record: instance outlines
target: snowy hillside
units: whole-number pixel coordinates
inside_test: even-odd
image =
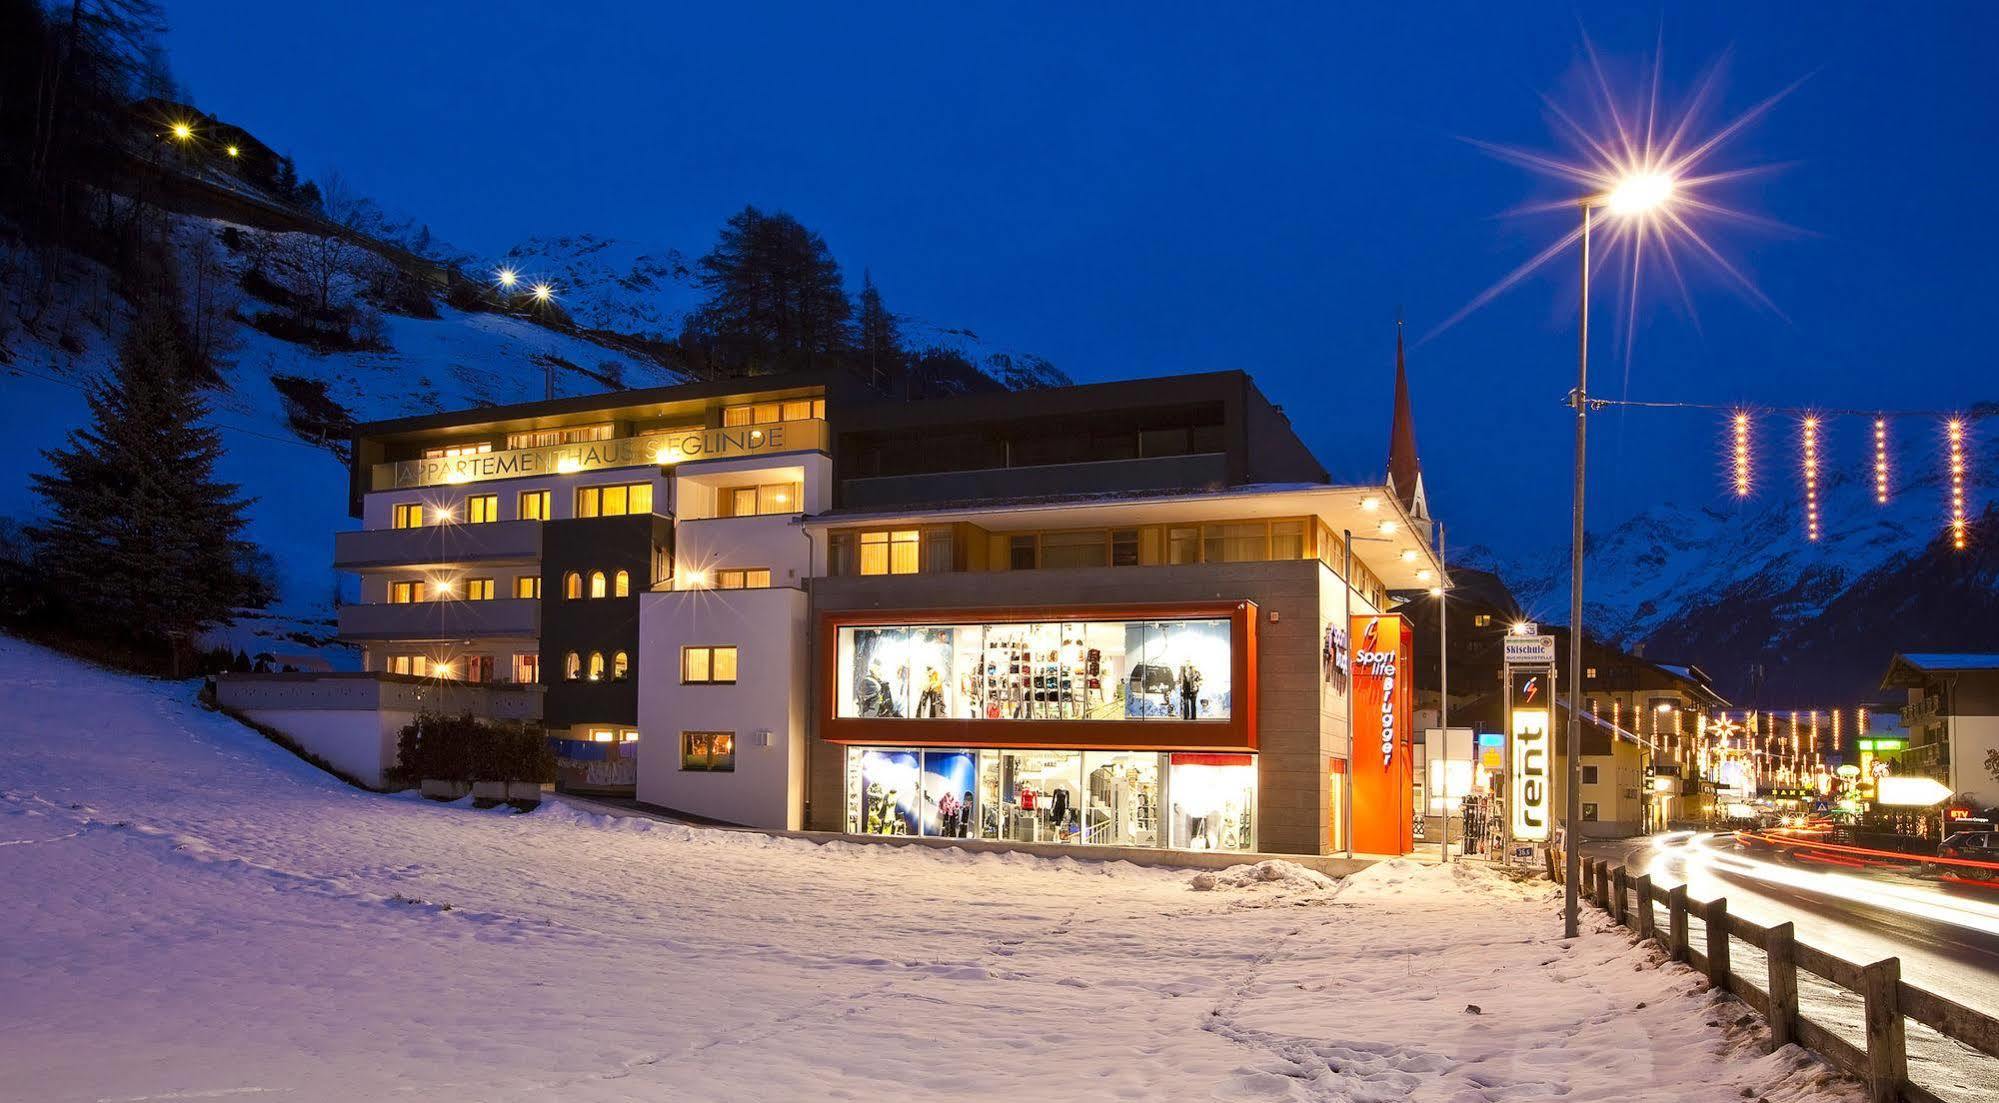
[[[114,675],[0,636],[0,873],[11,889],[0,897],[0,1061],[9,1098],[60,1101],[218,1098],[564,1100],[1290,1100],[1767,1099],[1777,1103],[1849,1103],[1861,1091],[1793,1047],[1771,1054],[1753,1017],[1589,911],[1582,939],[1560,941],[1553,889],[1479,871],[1389,863],[1338,884],[1281,862],[1221,876],[1019,855],[829,843],[597,815],[556,803],[524,816],[351,790],[228,719],[192,705],[192,686]]]
[[[325,396],[357,421],[536,399],[543,396],[548,367],[554,364],[557,393],[566,395],[679,382],[679,377],[649,361],[506,315],[459,312],[439,303],[435,319],[384,315],[386,350],[319,354],[246,325],[232,326],[233,346],[222,357],[223,388],[209,395],[213,423],[222,428],[227,452],[217,472],[255,500],[247,535],[276,558],[283,599],[263,617],[249,619],[230,640],[247,650],[312,651],[311,642],[285,636],[329,636],[337,581],[331,566],[333,532],[357,524],[348,515],[347,470],[332,441],[295,428],[275,379],[323,384]],[[0,470],[0,517],[25,519],[42,507],[29,482],[29,472],[44,469],[40,451],[59,446],[88,416],[83,387],[111,361],[128,312],[99,267],[79,261],[65,291],[32,331],[19,323],[0,340]],[[219,238],[226,224],[190,219],[180,221],[179,244],[189,250],[203,237]],[[246,262],[239,253],[216,250],[234,277]],[[21,305],[0,288],[0,316],[13,318]],[[335,647],[322,652],[337,664],[357,659]],[[246,299],[238,312],[247,313],[258,305]]]
[[[690,253],[664,246],[640,245],[590,234],[530,238],[509,250],[500,261],[526,282],[545,280],[554,286],[563,309],[583,327],[665,340],[678,335],[685,317],[698,307],[702,294],[695,280],[699,250]],[[905,314],[897,314],[904,346],[915,354],[936,348],[957,354],[1007,389],[1032,389],[1070,385],[1071,379],[1047,359],[960,327],[953,327]]]

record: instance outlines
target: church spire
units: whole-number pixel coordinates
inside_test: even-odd
[[[1396,372],[1393,413],[1388,464],[1388,485],[1413,520],[1428,520],[1427,506],[1416,443],[1412,408],[1407,381],[1402,320],[1397,316]]]

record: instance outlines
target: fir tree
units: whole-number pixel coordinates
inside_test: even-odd
[[[905,359],[896,318],[886,309],[881,296],[869,273],[864,270],[864,284],[860,296],[858,328],[858,365],[864,376],[878,390],[887,391],[891,381],[901,376]]]
[[[89,391],[92,423],[72,432],[68,447],[43,453],[53,470],[33,475],[34,488],[50,507],[48,521],[29,529],[38,570],[68,617],[68,626],[82,638],[165,654],[177,674],[180,653],[204,630],[229,623],[234,608],[269,601],[268,584],[256,574],[257,548],[242,537],[247,503],[234,486],[216,481],[215,464],[223,449],[217,432],[200,424],[207,412],[192,376],[186,333],[168,304],[156,302],[142,309],[121,344],[115,371]]]
[[[699,282],[710,297],[688,321],[689,340],[710,345],[714,362],[725,372],[752,374],[820,367],[837,362],[849,350],[852,307],[843,286],[839,268],[823,239],[786,213],[766,214],[751,205],[728,220],[714,248],[698,262]]]

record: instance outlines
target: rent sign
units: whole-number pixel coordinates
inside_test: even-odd
[[[1511,786],[1511,837],[1517,841],[1542,842],[1548,838],[1552,803],[1552,761],[1550,689],[1546,672],[1509,671],[1509,705],[1512,741]]]

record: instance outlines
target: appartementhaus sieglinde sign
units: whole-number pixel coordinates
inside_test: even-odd
[[[375,466],[374,490],[401,489],[649,465],[668,465],[691,460],[735,457],[824,447],[824,423],[816,420],[740,427],[680,430],[589,442],[448,457],[425,458]]]

